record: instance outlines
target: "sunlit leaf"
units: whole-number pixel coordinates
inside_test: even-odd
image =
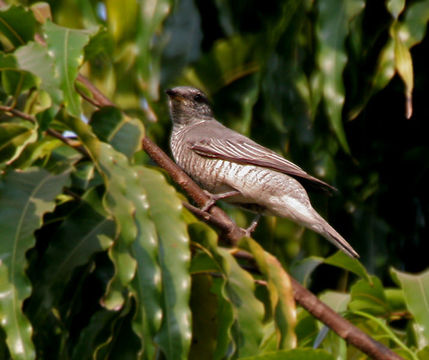
[[[59,26],[48,21],[45,25],[46,38],[48,48],[53,54],[55,66],[55,70],[58,74],[60,87],[64,95],[64,103],[70,114],[74,116],[80,116],[81,111],[80,106],[80,98],[74,87],[74,83],[78,73],[79,68],[83,62],[83,48],[88,42],[91,34],[95,33],[95,31],[83,30],[76,30]]]
[[[335,0],[318,1],[318,10],[317,31],[318,45],[317,62],[321,71],[323,79],[322,82],[323,96],[326,106],[326,111],[332,126],[343,148],[346,152],[350,151],[344,132],[342,121],[342,109],[344,104],[345,96],[344,85],[342,76],[347,60],[347,56],[344,43],[349,31],[349,22],[364,9],[365,3],[363,0],[348,0],[339,2]]]
[[[53,102],[57,105],[59,105],[62,99],[62,93],[59,87],[60,83],[56,73],[55,72],[54,61],[51,56],[49,56],[47,48],[35,42],[30,42],[27,44],[19,48],[15,53],[19,67],[39,77],[41,80],[40,88],[46,91],[51,97]]]
[[[364,311],[373,315],[386,316],[390,310],[386,297],[383,286],[379,278],[372,276],[370,282],[363,279],[359,280],[352,286],[350,291],[351,299],[349,303],[349,308],[353,311]]]
[[[400,34],[402,40],[407,48],[410,48],[422,41],[425,35],[428,21],[429,21],[429,1],[421,1],[410,4],[406,11],[404,20],[399,24],[399,29],[398,33]]]
[[[170,11],[173,4],[173,0],[154,0],[150,1],[141,2],[137,21],[136,32],[136,43],[139,49],[140,55],[137,59],[137,65],[139,85],[150,100],[154,99],[158,99],[159,84],[161,75],[161,52],[164,44],[160,41],[155,43],[154,38],[156,32],[160,30],[162,23],[166,18]]]
[[[150,208],[151,219],[156,229],[158,241],[144,245],[144,249],[151,258],[149,263],[139,270],[144,271],[147,265],[152,264],[152,268],[145,276],[153,295],[153,299],[148,299],[152,306],[145,309],[151,324],[151,332],[156,331],[160,321],[160,314],[161,310],[155,302],[159,295],[159,286],[163,286],[161,294],[163,315],[160,329],[155,338],[156,342],[160,347],[168,359],[187,359],[191,338],[191,314],[188,306],[191,284],[190,276],[188,271],[190,259],[189,241],[186,226],[182,218],[182,202],[176,195],[174,188],[167,184],[161,173],[148,168],[137,168],[137,173],[141,182],[146,190],[148,203]],[[153,263],[156,252],[159,260],[159,268]],[[149,236],[143,240],[149,243],[153,237]],[[150,236],[152,230],[148,228]],[[161,284],[158,276],[161,275]]]
[[[345,270],[349,271],[364,279],[370,283],[373,281],[364,266],[356,258],[352,258],[348,256],[341,251],[337,251],[335,254],[325,259],[324,263],[342,268]]]
[[[239,356],[247,356],[257,353],[263,337],[263,304],[255,297],[254,290],[254,283],[252,277],[238,265],[233,256],[225,249],[217,247],[216,240],[216,235],[210,232],[201,224],[192,224],[190,230],[193,235],[192,239],[198,239],[201,245],[205,247],[210,255],[217,264],[218,270],[222,275],[224,282],[219,290],[223,298],[227,301],[222,307],[222,321],[219,326],[223,330],[221,338],[222,342],[218,344],[215,354],[215,359],[223,359],[228,351],[237,352]],[[228,337],[233,339],[233,345],[228,341]]]
[[[35,350],[31,339],[32,331],[31,325],[22,312],[22,303],[31,294],[31,286],[25,274],[26,262],[26,252],[33,247],[35,242],[33,233],[42,223],[42,218],[45,213],[54,209],[55,204],[54,199],[62,190],[69,180],[69,171],[56,176],[40,168],[31,168],[24,172],[16,171],[10,171],[3,178],[0,184],[0,220],[1,224],[0,241],[0,311],[1,323],[7,337],[6,339],[10,352],[15,359],[35,359]]]
[[[429,270],[417,275],[407,273],[392,269],[391,271],[393,279],[400,285],[404,293],[405,301],[409,310],[412,314],[421,331],[423,336],[429,340]]]
[[[284,270],[278,260],[270,254],[264,251],[260,245],[250,238],[245,238],[240,241],[240,246],[246,250],[251,252],[254,257],[259,269],[266,278],[268,291],[273,315],[277,330],[277,345],[279,349],[292,348],[296,347],[296,337],[294,331],[296,323],[296,313],[295,302],[293,296],[293,291],[289,276]]]
[[[253,356],[241,358],[239,359],[248,360],[308,360],[332,360],[336,358],[332,355],[326,351],[322,350],[308,349],[295,349],[293,350],[284,350],[271,353],[266,353],[262,355],[258,356]]]
[[[125,0],[120,2],[113,0],[106,0],[106,6],[108,27],[116,41],[117,42],[124,39],[133,34],[135,30],[138,12],[138,2],[131,0]],[[124,14],[129,14],[125,18]]]
[[[20,156],[20,155],[27,145],[36,141],[37,137],[37,133],[36,129],[32,126],[24,124],[10,123],[0,123],[0,164],[6,162],[10,163]]]

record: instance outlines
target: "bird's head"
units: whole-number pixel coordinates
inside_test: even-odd
[[[213,113],[209,102],[206,95],[200,90],[192,87],[180,86],[165,90],[170,100],[168,101],[171,119],[174,123],[181,124],[189,124],[203,120],[208,120],[213,119]]]

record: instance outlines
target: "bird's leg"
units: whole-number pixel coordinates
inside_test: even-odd
[[[260,219],[261,215],[262,214],[257,214],[255,218],[253,220],[250,225],[246,230],[245,228],[245,234],[247,237],[251,237],[251,235],[256,228]]]
[[[238,195],[241,193],[239,191],[235,190],[217,194],[213,194],[205,190],[204,191],[209,198],[210,198],[206,203],[201,209],[203,211],[207,212],[211,207],[215,205],[217,201],[223,199],[234,196]]]

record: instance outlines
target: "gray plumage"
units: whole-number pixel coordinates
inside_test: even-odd
[[[215,120],[209,103],[204,93],[192,87],[177,87],[168,90],[170,115],[173,123],[173,128],[170,141],[171,149],[176,163],[205,189],[214,194],[221,194],[235,190],[240,193],[225,200],[259,213],[279,216],[290,219],[322,235],[351,257],[359,256],[342,236],[333,229],[312,207],[306,191],[299,181],[308,182],[323,188],[332,188],[330,185],[308,174],[301,168],[272,151],[260,145],[248,138],[224,126]]]

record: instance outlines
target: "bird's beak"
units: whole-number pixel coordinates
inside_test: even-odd
[[[168,96],[173,97],[177,96],[177,92],[175,90],[171,89],[168,89],[165,91]]]
[[[170,101],[174,101],[176,103],[180,103],[184,101],[185,99],[179,92],[173,89],[168,89],[167,88],[166,93],[168,96]]]

